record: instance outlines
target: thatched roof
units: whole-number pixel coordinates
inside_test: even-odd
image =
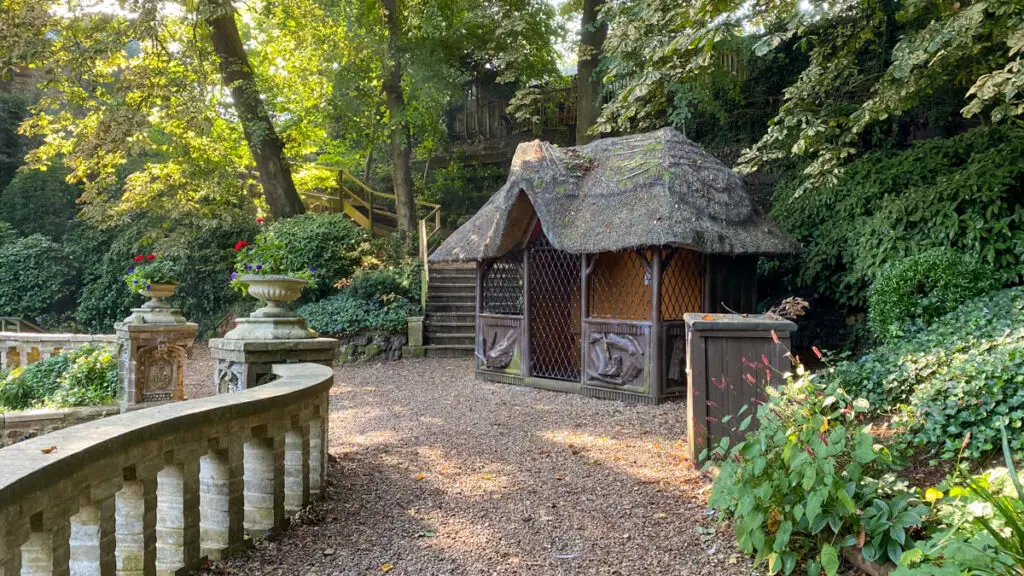
[[[741,178],[726,166],[673,129],[667,128],[645,134],[603,139],[579,147],[559,148],[539,140],[518,145],[508,180],[471,219],[452,234],[432,255],[432,261],[463,261],[497,257],[517,246],[525,238],[534,210],[552,246],[571,253],[594,253],[649,246],[674,245],[715,254],[788,253],[798,249],[796,242],[774,224],[756,215]]]

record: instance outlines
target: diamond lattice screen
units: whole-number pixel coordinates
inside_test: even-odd
[[[651,278],[645,267],[641,254],[635,251],[623,251],[592,256],[598,259],[590,276],[589,283],[590,291],[589,318],[647,321],[651,319]]]
[[[482,309],[485,313],[509,315],[521,315],[523,311],[524,292],[523,287],[523,255],[522,251],[510,252],[487,264],[483,275],[482,300]]]
[[[580,257],[553,248],[545,237],[541,234],[530,249],[529,260],[529,285],[530,375],[538,377],[565,380],[578,380],[580,376],[580,278],[581,274]]]
[[[677,248],[665,252],[664,259],[668,262],[664,267],[660,289],[661,301],[661,314],[663,320],[683,320],[683,313],[696,312],[701,312],[703,307],[704,272],[702,255],[692,250]]]

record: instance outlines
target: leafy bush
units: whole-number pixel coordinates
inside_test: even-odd
[[[370,301],[357,298],[346,290],[322,300],[301,306],[298,310],[299,314],[306,318],[310,328],[326,335],[338,335],[353,334],[363,330],[377,330],[389,332],[400,332],[406,329],[406,317],[418,314],[419,306],[399,297],[387,303],[379,301]]]
[[[47,311],[60,311],[67,303],[62,301],[73,292],[75,285],[75,268],[63,248],[42,235],[36,234],[0,246],[0,315],[19,317],[34,321]]]
[[[346,216],[339,214],[307,214],[271,223],[265,232],[257,236],[255,243],[278,242],[283,245],[280,265],[282,269],[297,272],[316,270],[313,274],[313,287],[309,292],[312,299],[322,298],[330,293],[335,283],[350,276],[360,263],[361,247],[370,240],[366,231]]]
[[[946,249],[935,249],[886,265],[868,291],[869,326],[877,339],[886,340],[900,335],[905,324],[912,322],[926,323],[950,312],[968,299],[991,291],[1000,287],[1002,282],[991,267],[975,258]]]
[[[422,199],[442,205],[443,226],[451,229],[456,228],[467,218],[473,215],[504,183],[507,177],[507,172],[493,165],[467,165],[457,158],[447,166],[433,171],[432,177],[422,188],[420,195]]]
[[[997,446],[997,423],[1007,419],[1011,430],[1019,431],[1011,435],[1011,447],[1017,451],[1024,451],[1024,435],[1019,433],[1024,423],[1024,288],[1016,287],[997,291],[971,300],[925,328],[880,347],[858,359],[838,364],[829,380],[869,399],[875,413],[888,412],[896,414],[896,422],[905,426],[904,438],[916,445],[936,451],[944,458],[954,457],[962,440],[968,432],[973,436],[965,454],[970,458],[980,457]]]
[[[0,93],[0,191],[15,177],[16,171],[23,163],[23,159],[27,148],[27,139],[18,133],[18,128],[27,113],[27,103],[21,95]]]
[[[33,169],[19,173],[0,194],[0,220],[8,221],[21,236],[41,234],[55,241],[60,241],[76,216],[78,209],[76,201],[81,192],[81,187],[66,182],[67,170],[56,164],[45,171]]]
[[[57,389],[46,400],[47,405],[53,407],[66,407],[109,404],[114,402],[118,388],[117,362],[111,350],[104,346],[89,345],[67,352],[68,368],[60,375]]]
[[[755,553],[758,561],[766,561],[770,572],[792,573],[800,561],[807,562],[809,574],[825,573],[834,576],[839,568],[839,548],[856,544],[863,528],[862,555],[869,561],[899,560],[904,550],[914,546],[907,532],[920,523],[925,509],[889,472],[894,463],[886,450],[876,448],[873,435],[858,420],[869,407],[865,400],[852,398],[839,386],[821,382],[798,366],[796,375],[777,388],[767,388],[769,400],[757,408],[758,428],[732,447],[726,438],[712,453],[720,462],[709,505],[732,517],[739,546],[748,554]],[[752,421],[750,413],[738,424],[739,431],[747,431]]]
[[[421,280],[420,265],[412,260],[408,260],[398,267],[356,272],[351,279],[346,290],[355,298],[363,301],[387,303],[396,299],[404,299],[415,302],[419,301]]]
[[[811,286],[846,306],[862,307],[866,302],[867,290],[884,264],[937,247],[949,247],[976,257],[1002,274],[1020,279],[1023,271],[1020,248],[1024,243],[1024,138],[1024,127],[980,127],[953,138],[923,140],[903,150],[889,149],[870,154],[849,164],[835,186],[810,191],[793,197],[803,179],[798,175],[779,184],[774,194],[772,217],[801,242],[805,250],[795,258],[794,267],[787,272],[791,285]]]
[[[89,344],[32,364],[24,368],[15,369],[0,382],[0,406],[8,409],[19,410],[42,406],[65,407],[108,404],[114,401],[117,390],[117,363],[111,350],[103,345]]]
[[[1024,488],[1021,484],[1010,450],[1005,427],[1000,426],[1005,469],[993,469],[971,478],[966,488],[959,484],[956,476],[943,482],[948,491],[931,488],[925,491],[926,499],[933,501],[932,513],[927,526],[929,538],[907,552],[892,576],[936,576],[970,574],[1017,576],[1024,573]]]
[[[60,376],[68,369],[70,363],[66,355],[61,354],[34,363],[24,368],[15,368],[0,384],[0,406],[13,410],[20,410],[32,408],[41,400],[50,396],[58,389]]]

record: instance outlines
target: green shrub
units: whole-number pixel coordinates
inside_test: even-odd
[[[67,352],[68,367],[59,377],[57,389],[45,399],[47,405],[53,407],[66,407],[111,404],[115,401],[118,388],[117,362],[111,350],[104,346],[89,345]]]
[[[440,204],[442,208],[443,227],[454,229],[464,220],[473,215],[504,183],[507,177],[507,172],[492,165],[466,165],[459,159],[455,159],[448,166],[435,170],[420,192],[420,197],[429,202]]]
[[[76,201],[81,192],[81,187],[66,182],[67,170],[57,164],[46,170],[27,170],[17,174],[7,187],[0,191],[0,220],[8,221],[21,236],[41,234],[59,242],[76,216],[78,209]]]
[[[855,161],[847,167],[836,185],[793,197],[802,180],[797,176],[780,183],[774,193],[772,217],[785,229],[792,233],[804,247],[787,274],[791,287],[810,286],[846,306],[865,306],[867,290],[884,264],[937,247],[949,247],[976,257],[1002,275],[1020,278],[1023,272],[1020,247],[1024,244],[1024,126],[980,127],[953,138],[922,140],[906,149],[878,151]]]
[[[4,245],[15,241],[18,237],[12,226],[6,222],[0,220],[0,248]]]
[[[285,246],[281,264],[284,269],[298,271],[316,270],[313,274],[314,286],[306,292],[309,299],[323,298],[331,292],[335,283],[350,276],[360,263],[361,255],[369,238],[366,232],[348,217],[341,214],[306,214],[287,219],[275,221],[256,239],[256,243],[267,241],[280,242]]]
[[[0,316],[12,316],[34,321],[46,312],[61,313],[70,307],[71,303],[65,300],[73,293],[76,281],[75,267],[62,247],[42,235],[36,234],[0,246]]]
[[[729,449],[728,438],[712,449],[719,467],[709,505],[732,517],[738,546],[767,564],[770,573],[792,574],[798,564],[807,564],[809,574],[825,573],[834,576],[839,568],[839,548],[854,545],[862,528],[866,537],[861,551],[865,559],[875,561],[899,560],[904,550],[914,547],[908,531],[920,524],[925,510],[906,488],[892,476],[893,461],[886,450],[876,448],[874,436],[858,421],[869,406],[863,399],[855,399],[835,384],[821,382],[798,366],[796,375],[777,388],[767,388],[769,400],[757,408],[758,428]],[[752,415],[740,413],[739,432],[750,428]]]
[[[15,368],[0,384],[0,406],[14,410],[29,409],[36,405],[43,399],[53,394],[59,386],[59,378],[68,368],[70,364],[68,357],[64,353],[47,359],[41,360],[24,368]]]
[[[28,139],[18,134],[18,128],[27,113],[27,103],[21,95],[0,93],[0,191],[16,176],[16,171],[23,163],[24,155],[27,150]]]
[[[897,423],[905,425],[904,438],[911,443],[949,458],[954,457],[966,433],[973,435],[965,456],[977,459],[997,446],[996,423],[1007,419],[1012,433],[1011,447],[1018,452],[1024,451],[1024,434],[1020,434],[1024,421],[1024,288],[1016,287],[993,292],[969,301],[925,328],[881,346],[860,358],[838,364],[830,380],[869,400],[875,411],[895,414]]]
[[[8,409],[19,410],[42,406],[65,407],[108,404],[114,401],[117,390],[117,362],[111,350],[106,346],[89,344],[32,364],[22,369],[16,369],[0,382],[0,406]]]
[[[388,332],[403,332],[406,328],[406,318],[419,312],[419,306],[400,297],[387,303],[379,301],[369,301],[356,298],[346,290],[322,300],[301,306],[297,311],[306,319],[311,329],[326,335],[341,335],[352,334],[365,330],[378,330]]]
[[[991,267],[975,258],[946,249],[934,249],[887,265],[880,273],[868,292],[868,324],[874,336],[880,340],[886,340],[900,335],[907,323],[926,323],[950,312],[969,299],[996,289],[1002,285],[1001,280]]]
[[[421,280],[420,266],[415,260],[407,260],[401,266],[390,268],[383,268],[375,270],[359,271],[353,275],[346,289],[354,298],[369,302],[381,302],[386,303],[400,298],[415,302],[419,301]]]

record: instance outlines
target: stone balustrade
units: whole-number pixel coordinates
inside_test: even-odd
[[[25,366],[50,357],[64,350],[77,348],[90,343],[99,343],[116,344],[116,335],[108,335],[45,333],[0,332],[0,370]]]
[[[241,392],[161,405],[78,425],[0,449],[0,576],[118,576],[181,575],[241,548],[246,533],[257,536],[285,527],[287,518],[320,494],[325,480],[329,389],[333,381],[332,369],[315,363],[275,365],[276,380]]]

